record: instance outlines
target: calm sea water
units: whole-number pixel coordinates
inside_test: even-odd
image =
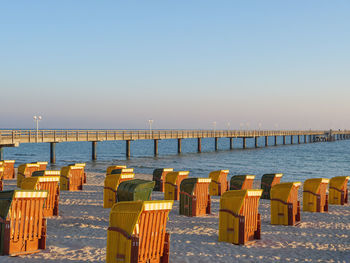
[[[274,137],[269,138],[269,147],[264,148],[264,136],[258,139],[260,148],[254,149],[254,139],[247,139],[247,149],[242,150],[242,139],[234,139],[234,150],[229,150],[229,139],[223,138],[219,140],[219,151],[214,151],[214,138],[202,139],[202,153],[197,153],[197,139],[182,139],[182,153],[177,155],[177,140],[159,140],[159,156],[153,157],[153,141],[149,140],[131,141],[131,159],[126,159],[125,154],[125,141],[98,142],[97,151],[97,161],[91,161],[91,142],[79,142],[57,143],[56,148],[56,165],[51,165],[50,169],[58,169],[62,166],[75,162],[87,162],[86,171],[104,172],[109,165],[118,164],[124,164],[135,169],[135,173],[144,173],[151,174],[155,168],[171,167],[177,170],[189,170],[192,177],[207,177],[209,172],[218,169],[230,169],[230,175],[239,174],[255,174],[259,179],[263,173],[279,172],[284,173],[284,181],[296,180],[301,181],[313,177],[328,177],[350,175],[350,140],[330,142],[272,146],[274,145]],[[16,159],[16,166],[22,163],[38,161],[49,161],[50,147],[48,143],[23,144],[15,148],[5,148],[4,155],[5,159]],[[278,137],[278,144],[282,144],[282,137]],[[293,143],[297,142],[296,136]],[[287,143],[291,142],[288,137]]]

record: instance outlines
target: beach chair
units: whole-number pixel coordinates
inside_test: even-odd
[[[237,190],[252,189],[253,187],[253,183],[255,176],[256,175],[235,175],[231,177],[230,182],[230,190]]]
[[[119,169],[115,169],[111,171],[111,174],[127,174],[134,173],[134,169],[132,168],[117,168]]]
[[[178,171],[176,172],[172,171],[174,172],[169,172],[166,177],[166,180],[164,186],[164,199],[167,200],[179,200],[180,189],[180,185],[182,180],[188,177],[189,173],[189,171]]]
[[[113,170],[121,169],[126,168],[128,168],[124,165],[115,165],[107,167],[106,174],[106,176],[110,175]]]
[[[104,200],[103,207],[106,208],[110,208],[114,205],[113,204],[117,202],[116,195],[117,197],[117,191],[119,184],[125,181],[131,180],[134,179],[134,173],[125,173],[121,174],[111,174],[106,176],[104,183],[104,192],[103,190]]]
[[[211,201],[210,196],[208,192],[209,185],[212,179],[209,178],[186,178],[181,181],[180,187],[180,197],[179,214],[189,216],[197,216],[209,214],[211,213]]]
[[[155,181],[155,184],[154,191],[157,191],[164,192],[164,185],[166,176],[168,173],[173,171],[173,168],[158,168],[153,171],[153,181]]]
[[[329,204],[342,205],[347,204],[348,202],[348,192],[347,185],[350,177],[348,176],[338,176],[330,179],[329,186]]]
[[[284,183],[277,184],[272,187],[270,192],[271,198],[271,224],[286,225],[296,225],[300,223],[300,201],[298,201],[298,192],[301,182],[290,182]]]
[[[135,179],[131,180],[128,180],[120,183],[117,189],[117,202],[124,201],[138,201],[136,200],[146,201],[151,200],[151,194],[153,190],[155,183],[154,181],[143,180],[141,179]]]
[[[66,167],[62,167],[60,173],[61,173],[60,180],[60,190],[74,191],[83,189],[83,167],[79,166],[64,166]]]
[[[47,198],[44,205],[43,212],[45,217],[58,216],[59,202],[59,186],[60,176],[34,176],[22,179],[21,189],[25,190],[44,190],[48,192]]]
[[[261,179],[261,188],[263,191],[261,198],[262,199],[270,199],[270,191],[272,186],[279,183],[283,175],[282,173],[274,173],[272,174],[264,174]]]
[[[2,160],[4,161],[0,161],[0,166],[4,167],[3,178],[4,179],[14,179],[15,177],[15,170],[14,168],[15,160]]]
[[[4,171],[4,167],[2,166],[0,166],[0,191],[4,190],[3,189],[3,181]]]
[[[211,180],[210,184],[209,185],[209,194],[212,196],[220,196],[229,189],[228,181],[227,180],[227,176],[229,172],[229,170],[220,170],[216,171],[213,171],[209,173],[209,177]]]
[[[107,231],[107,248],[106,263],[146,263],[150,262],[155,263],[169,263],[170,234],[166,232],[166,225],[169,213],[172,208],[173,201],[133,201],[129,202],[120,202],[115,204],[111,209],[109,221],[109,227]]]
[[[13,190],[0,192],[0,229],[1,233],[0,240],[0,254],[14,256],[24,254],[29,254],[38,252],[42,249],[46,249],[46,220],[43,215],[43,209],[45,201],[47,197],[47,191],[42,191]]]
[[[25,178],[32,176],[32,174],[34,171],[38,171],[40,166],[38,165],[40,164],[32,163],[28,163],[26,164],[22,164],[18,167],[17,178],[17,187],[19,188],[21,187],[22,179]]]
[[[41,170],[39,171],[35,171],[32,173],[32,177],[39,176],[60,176],[60,170]]]
[[[34,164],[38,164],[39,166],[38,170],[46,170],[48,162],[33,162]]]
[[[83,172],[83,179],[82,177],[83,183],[84,184],[88,183],[87,182],[87,175],[85,171],[85,168],[86,164],[84,163],[74,163],[76,164],[71,164],[68,166],[78,166],[83,168],[82,174]]]
[[[321,178],[315,178],[311,179],[307,179],[304,183],[303,190],[303,211],[316,212],[327,212],[328,210],[328,195],[326,194],[327,186],[329,182],[329,179]]]
[[[257,239],[260,239],[261,223],[260,215],[258,211],[259,200],[263,190],[248,190],[231,190],[224,193],[220,199],[219,222],[219,241],[231,243],[238,245],[243,245],[250,241]]]

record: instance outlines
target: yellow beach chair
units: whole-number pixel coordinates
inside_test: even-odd
[[[165,183],[164,188],[164,199],[167,200],[179,200],[180,190],[180,185],[182,180],[188,177],[189,173],[189,171],[178,171],[174,172],[170,172],[167,174]]]
[[[286,225],[295,225],[300,223],[300,201],[298,201],[298,192],[300,185],[301,187],[301,182],[289,182],[277,184],[272,187],[270,192],[271,200],[271,224]]]
[[[169,262],[169,250],[170,244],[169,235],[166,231],[166,225],[169,213],[172,208],[173,201],[128,201],[116,203],[111,209],[109,221],[109,227],[107,233],[107,248],[106,263],[144,263],[148,262],[157,263]]]
[[[257,239],[260,239],[261,223],[260,215],[258,211],[259,200],[263,191],[259,189],[260,190],[231,190],[224,193],[220,199],[219,222],[219,241],[231,243],[238,245],[243,245],[250,241]]]
[[[21,188],[22,179],[25,178],[32,176],[32,174],[34,171],[38,171],[40,167],[40,165],[35,163],[28,163],[26,164],[22,164],[18,167],[17,180],[17,187]]]
[[[113,170],[122,169],[124,169],[128,167],[124,165],[114,165],[107,167],[106,174],[106,176],[107,176],[111,174]]]
[[[328,210],[328,195],[326,194],[327,186],[329,182],[329,179],[321,178],[312,178],[314,179],[309,179],[304,182],[303,193],[303,211],[316,212],[327,212]]]
[[[329,186],[329,204],[342,205],[348,203],[348,190],[347,185],[350,177],[348,176],[337,176],[339,177],[334,177],[330,179]]]
[[[124,181],[131,180],[134,178],[134,173],[125,173],[121,174],[111,174],[106,176],[104,183],[103,200],[104,200],[103,207],[104,208],[111,208],[116,202],[117,189],[120,183]]]
[[[227,176],[229,172],[229,170],[220,170],[216,171],[213,171],[209,173],[209,178],[211,178],[211,182],[209,186],[209,194],[212,196],[220,196],[229,189],[228,181],[227,180]]]

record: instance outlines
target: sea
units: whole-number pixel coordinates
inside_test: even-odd
[[[86,162],[86,171],[105,173],[107,166],[120,164],[134,169],[134,173],[152,174],[155,168],[173,168],[177,171],[185,170],[190,172],[191,177],[208,177],[209,172],[221,169],[226,169],[230,170],[229,176],[240,174],[251,174],[256,175],[256,179],[260,179],[264,173],[284,173],[283,181],[303,181],[309,178],[330,178],[336,176],[350,176],[350,140],[341,140],[330,142],[303,143],[303,139],[299,145],[295,136],[293,145],[290,144],[290,139],[288,135],[286,145],[282,145],[282,137],[278,137],[277,146],[274,146],[274,137],[269,137],[269,146],[265,148],[265,137],[258,138],[258,148],[255,147],[253,138],[247,138],[247,148],[242,150],[242,139],[238,138],[233,140],[233,149],[230,149],[230,142],[228,138],[219,138],[218,143],[218,150],[215,152],[215,142],[213,138],[202,138],[202,153],[197,153],[197,139],[182,139],[182,153],[177,154],[177,139],[159,140],[158,144],[159,154],[154,157],[154,149],[153,140],[136,140],[131,142],[131,158],[126,158],[126,141],[103,141],[97,143],[97,160],[92,161],[92,142],[64,142],[56,144],[56,164],[48,164],[48,169],[58,169],[69,164],[77,162]],[[50,161],[50,143],[24,143],[16,147],[4,148],[4,159],[15,160],[15,167],[25,162]]]

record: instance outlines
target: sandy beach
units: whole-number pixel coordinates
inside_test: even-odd
[[[340,206],[330,205],[328,213],[315,213],[301,212],[301,224],[297,226],[274,226],[270,224],[270,200],[260,200],[259,210],[262,219],[261,240],[245,246],[239,246],[227,243],[218,242],[218,221],[219,197],[212,197],[212,214],[207,216],[193,217],[180,216],[178,210],[179,201],[175,201],[166,229],[171,233],[170,262],[325,262],[350,262],[350,205]],[[109,209],[103,209],[103,188],[105,173],[87,173],[87,183],[82,191],[73,192],[61,191],[59,217],[49,218],[47,222],[47,249],[40,253],[16,257],[0,256],[0,262],[104,262],[106,253],[106,241],[109,216]],[[4,180],[4,190],[15,189],[16,180]],[[153,200],[163,199],[163,193],[153,192],[152,196]],[[151,179],[152,175],[136,174],[136,178]],[[299,200],[302,200],[302,191],[299,189]],[[259,185],[259,181],[255,181],[255,188]]]

